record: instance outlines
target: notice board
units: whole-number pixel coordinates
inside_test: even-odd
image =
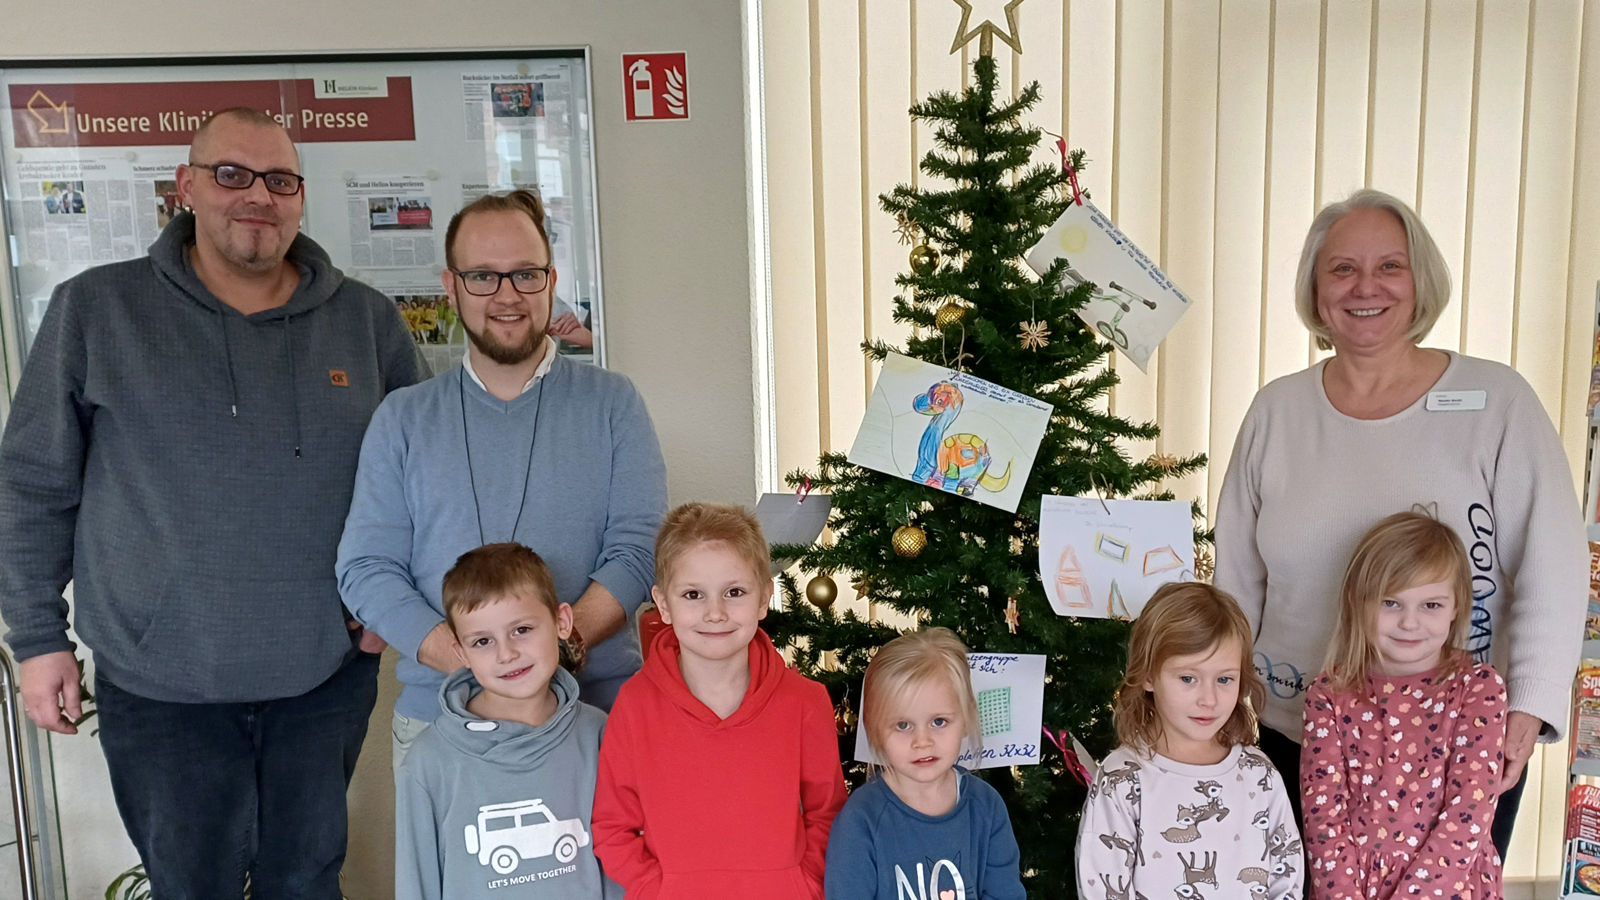
[[[179,208],[174,175],[200,122],[218,110],[236,106],[259,108],[281,121],[296,141],[306,182],[303,231],[324,247],[342,270],[393,298],[434,372],[450,367],[465,353],[466,335],[443,298],[444,232],[451,215],[480,194],[520,188],[535,190],[544,201],[557,281],[552,319],[565,319],[561,352],[597,364],[605,363],[589,55],[586,49],[519,52],[326,56],[21,64],[0,69],[0,192],[12,266],[9,274],[22,347],[30,345],[55,285],[91,266],[140,257]]]

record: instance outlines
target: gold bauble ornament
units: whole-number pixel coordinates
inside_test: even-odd
[[[805,591],[808,601],[818,608],[826,609],[834,603],[838,596],[838,588],[836,582],[827,575],[819,575],[809,580]]]
[[[936,311],[935,324],[941,331],[945,330],[959,323],[964,317],[966,311],[964,307],[952,301],[948,301]]]
[[[930,245],[923,243],[914,247],[910,254],[909,261],[913,272],[919,275],[925,275],[933,271],[939,265],[940,257],[939,251]]]
[[[898,555],[909,558],[915,558],[924,550],[927,544],[927,534],[920,526],[909,524],[897,528],[892,535],[892,548]]]

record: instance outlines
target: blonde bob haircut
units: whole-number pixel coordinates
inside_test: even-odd
[[[1118,743],[1144,753],[1153,753],[1163,732],[1153,693],[1143,686],[1157,681],[1163,666],[1170,658],[1208,653],[1232,637],[1239,643],[1239,697],[1235,709],[1213,738],[1224,747],[1257,743],[1257,711],[1265,704],[1265,686],[1252,663],[1253,639],[1250,625],[1232,596],[1210,585],[1198,582],[1168,583],[1158,588],[1135,622],[1130,640],[1126,673],[1114,702],[1113,717]]]
[[[1359,189],[1346,198],[1323,207],[1313,220],[1306,236],[1298,266],[1295,283],[1295,306],[1300,320],[1315,338],[1318,349],[1332,349],[1331,332],[1318,315],[1316,289],[1318,262],[1329,232],[1335,223],[1353,210],[1370,208],[1387,211],[1398,219],[1406,234],[1408,255],[1414,283],[1415,307],[1407,337],[1416,345],[1428,334],[1447,305],[1451,289],[1451,276],[1443,255],[1416,213],[1405,203],[1392,195],[1373,189]]]
[[[919,631],[906,633],[886,644],[875,653],[864,675],[861,720],[866,729],[868,745],[880,759],[885,757],[884,745],[888,731],[899,718],[898,711],[915,692],[942,680],[949,686],[958,702],[965,746],[975,754],[981,754],[981,732],[976,701],[972,688],[966,647],[952,630],[942,627],[931,627]]]
[[[749,511],[740,506],[703,502],[690,502],[676,507],[667,515],[657,536],[655,547],[655,583],[665,590],[671,576],[673,567],[684,554],[695,547],[710,543],[725,544],[749,564],[758,582],[769,582],[772,576],[769,548],[758,521]]]
[[[1381,600],[1409,588],[1436,582],[1448,582],[1454,595],[1455,609],[1442,663],[1447,670],[1461,666],[1468,659],[1464,648],[1473,602],[1469,563],[1463,544],[1452,528],[1425,513],[1411,511],[1388,515],[1362,537],[1346,569],[1340,593],[1339,619],[1325,665],[1333,688],[1343,691],[1361,690],[1379,655],[1373,638]]]

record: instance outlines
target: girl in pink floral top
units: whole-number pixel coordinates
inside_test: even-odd
[[[1506,686],[1492,667],[1474,661],[1461,649],[1473,606],[1466,552],[1450,527],[1415,511],[1382,519],[1360,542],[1347,569],[1341,593],[1340,620],[1325,672],[1308,688],[1302,754],[1305,841],[1311,866],[1307,881],[1312,899],[1434,897],[1456,900],[1501,900],[1501,862],[1488,836],[1499,789],[1506,710]]]

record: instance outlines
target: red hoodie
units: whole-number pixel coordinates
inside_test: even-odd
[[[628,900],[659,900],[760,897],[764,900],[822,900],[825,855],[831,823],[846,799],[832,709],[825,688],[787,668],[765,632],[758,629],[748,648],[750,683],[740,707],[723,720],[690,693],[679,670],[677,636],[669,629],[657,635],[642,671],[623,685],[609,717],[602,743],[592,821],[593,843],[607,875],[624,887]]]

